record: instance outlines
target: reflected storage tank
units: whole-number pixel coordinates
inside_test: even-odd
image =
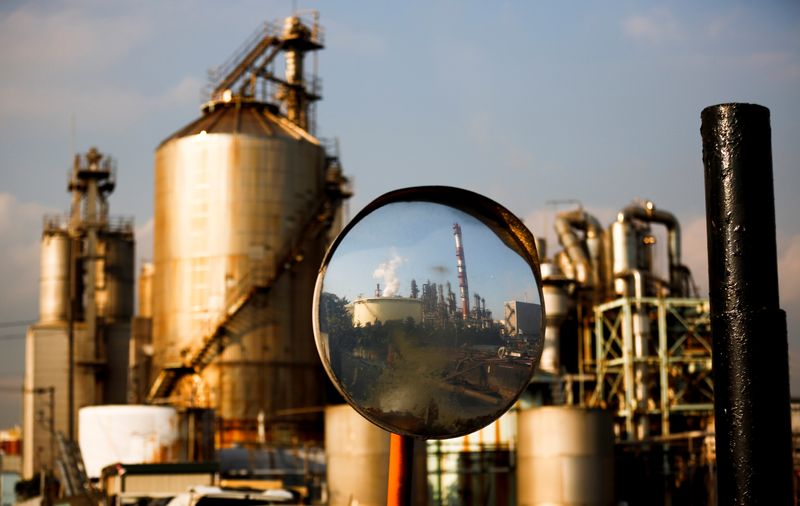
[[[222,420],[222,443],[254,439],[266,425],[268,439],[277,432],[292,439],[298,426],[308,426],[321,437],[321,415],[290,415],[300,408],[323,405],[325,377],[314,344],[310,313],[317,270],[329,241],[327,233],[305,234],[306,224],[314,221],[325,196],[326,154],[318,140],[280,115],[274,105],[238,98],[232,101],[207,104],[201,117],[162,142],[155,154],[155,204],[153,297],[152,314],[155,375],[164,367],[179,364],[198,350],[203,338],[213,332],[226,308],[255,285],[267,286],[254,308],[232,323],[223,353],[199,375],[186,377],[181,390],[193,396],[201,391],[206,407],[214,407]],[[281,267],[290,259],[294,265],[285,272]],[[292,253],[302,243],[302,257]]]
[[[422,321],[423,309],[423,303],[421,299],[397,297],[376,297],[372,298],[359,298],[349,305],[349,310],[351,311],[354,325],[361,326],[378,322],[384,323],[390,321],[405,321],[410,318],[418,323]]]

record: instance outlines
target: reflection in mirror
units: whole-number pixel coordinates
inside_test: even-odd
[[[359,218],[335,244],[321,270],[316,292],[315,329],[319,351],[328,373],[343,395],[362,415],[391,432],[427,438],[443,438],[465,434],[485,426],[506,411],[527,386],[543,347],[542,314],[538,273],[521,251],[520,246],[472,215],[456,208],[426,201],[388,203]]]

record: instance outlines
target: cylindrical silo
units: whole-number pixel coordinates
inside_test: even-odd
[[[198,350],[204,338],[214,331],[227,307],[257,285],[266,287],[227,327],[227,347],[199,377],[187,377],[182,392],[202,383],[225,428],[229,428],[235,439],[223,437],[222,442],[257,438],[259,412],[264,412],[267,435],[292,433],[293,428],[314,426],[320,432],[321,416],[288,414],[300,408],[322,405],[325,379],[314,343],[310,314],[315,277],[327,243],[327,233],[305,233],[307,223],[313,223],[325,198],[326,154],[316,139],[278,114],[274,106],[238,99],[206,106],[203,116],[164,141],[156,151],[153,304],[154,375],[165,366],[178,364]],[[292,268],[284,271],[282,266],[291,260]]]
[[[390,437],[389,433],[368,421],[348,405],[326,406],[325,413],[325,446],[327,465],[328,504],[332,506],[357,504],[362,505],[386,505]]]
[[[611,413],[603,410],[561,406],[548,406],[519,411],[518,443],[517,499],[519,505],[605,506],[614,504],[613,446],[614,442]]]
[[[43,235],[41,245],[40,290],[40,301],[39,305],[40,315],[39,322],[44,323],[66,321],[68,317],[70,292],[69,277],[70,247],[70,238],[66,230],[46,229]]]

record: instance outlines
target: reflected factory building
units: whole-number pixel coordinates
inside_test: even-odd
[[[503,412],[527,383],[531,375],[534,362],[541,352],[542,334],[541,305],[519,301],[509,301],[504,304],[506,320],[495,320],[486,308],[486,300],[475,292],[471,309],[461,227],[456,222],[453,226],[458,271],[459,297],[452,291],[450,282],[438,283],[424,282],[420,291],[416,279],[411,279],[408,297],[401,296],[396,290],[397,280],[392,278],[388,296],[378,283],[373,297],[357,297],[351,302],[344,296],[324,291],[320,296],[320,331],[324,335],[331,369],[347,396],[363,410],[387,416],[409,434],[423,432],[447,434],[463,432],[470,418],[486,418],[487,423]]]

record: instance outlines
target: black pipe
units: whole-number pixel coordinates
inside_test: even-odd
[[[713,360],[718,499],[720,505],[792,505],[793,483],[791,440],[788,347],[785,313],[779,308],[776,240],[769,109],[758,105],[733,103],[707,107],[701,114],[701,130],[705,179]]]

